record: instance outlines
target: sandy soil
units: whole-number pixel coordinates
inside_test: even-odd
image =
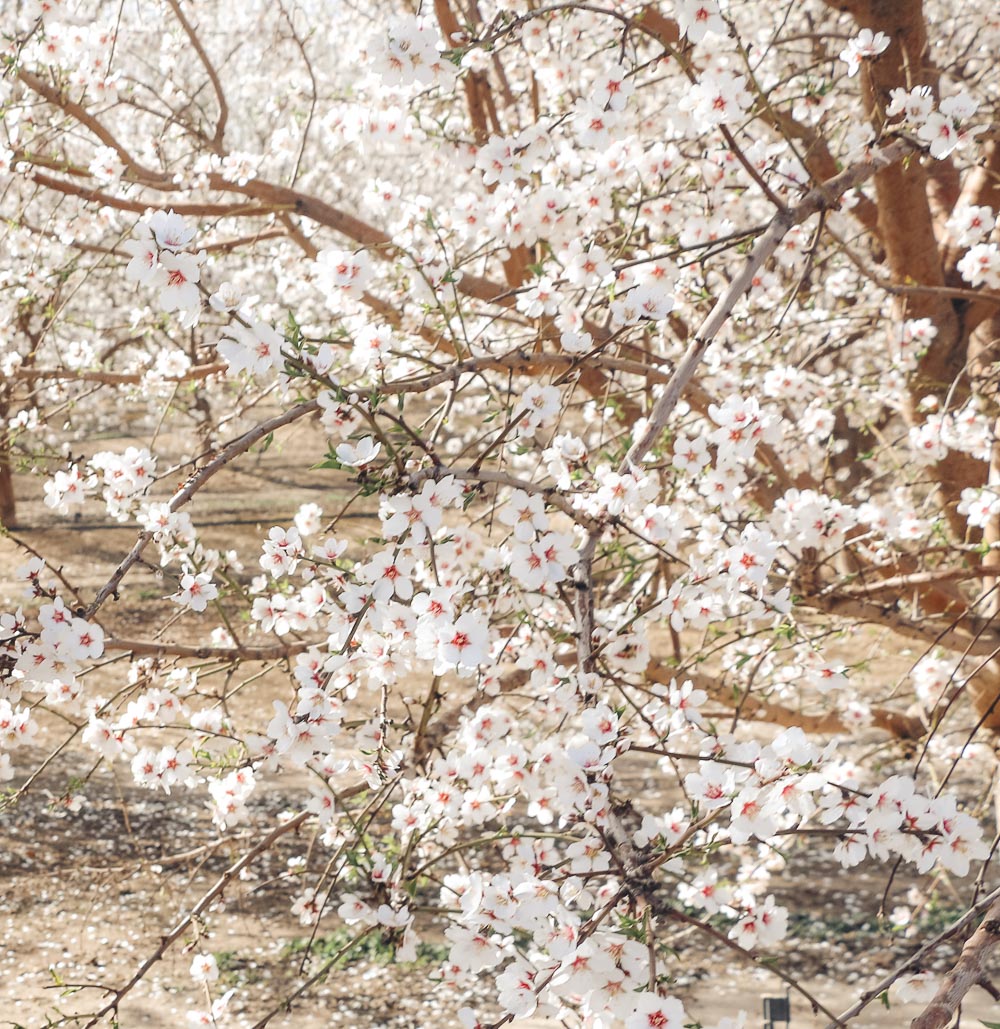
[[[244,850],[248,840],[272,827],[275,814],[295,804],[295,790],[272,788],[253,806],[254,822],[220,843],[204,806],[118,785],[106,771],[93,778],[87,808],[74,815],[50,806],[43,783],[4,817],[7,842],[0,857],[2,947],[0,951],[0,1025],[43,1026],[46,1018],[93,1011],[99,1006],[102,985],[121,986],[167,932]],[[289,860],[302,854],[304,839],[291,837],[257,860],[249,878],[234,883],[209,913],[205,936],[188,931],[121,1006],[122,1027],[184,1026],[186,1012],[203,1001],[187,976],[191,944],[217,954],[226,986],[236,987],[232,1025],[250,1026],[299,983],[300,950],[308,934],[288,912],[299,880],[319,871],[321,860],[311,860],[307,870],[290,871]],[[799,924],[780,958],[820,1002],[836,1013],[849,1006],[866,984],[914,949],[905,939],[875,948],[873,909],[885,884],[885,871],[873,867],[849,876],[832,864],[813,857],[809,920]],[[459,1025],[455,1014],[464,1004],[489,1012],[487,983],[461,997],[431,982],[439,946],[415,968],[384,964],[368,955],[341,968],[271,1025],[299,1029],[333,1025],[410,1029]],[[750,968],[688,936],[670,969],[677,977],[676,993],[706,1026],[745,1007],[756,1019],[763,997],[784,994],[784,986],[764,970]],[[894,1005],[890,1010],[874,1004],[854,1026],[904,1026],[919,1007]],[[810,1014],[806,1001],[793,997],[794,1029],[826,1026],[828,1019]],[[775,881],[779,901],[804,909],[802,880],[785,884]],[[966,1008],[967,1017],[996,1017],[994,1004],[981,992]],[[75,767],[72,756],[51,766],[46,781],[58,786]],[[947,943],[938,953],[937,965],[948,966],[957,950]],[[531,1019],[524,1026],[558,1026],[559,1020]],[[833,984],[834,977],[848,979],[850,988]]]

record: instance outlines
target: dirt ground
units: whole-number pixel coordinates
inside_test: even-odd
[[[205,807],[118,784],[105,772],[94,777],[88,806],[75,815],[50,807],[43,783],[3,818],[7,841],[0,858],[2,946],[0,952],[0,1024],[34,1029],[62,1016],[70,1026],[82,1024],[69,1016],[98,1008],[102,984],[121,986],[167,932],[243,851],[249,838],[272,827],[275,814],[296,804],[295,790],[270,790],[253,807],[254,825],[242,828],[220,845]],[[235,883],[209,914],[210,933],[198,946],[217,955],[225,988],[236,987],[229,1025],[251,1026],[297,985],[300,962],[296,954],[308,933],[288,912],[299,878],[287,862],[303,853],[303,840],[291,837],[258,860],[249,879]],[[836,1014],[849,1006],[864,987],[912,951],[914,944],[904,940],[874,950],[873,911],[886,881],[884,870],[874,868],[846,875],[836,865],[812,859],[811,919],[797,926],[780,959],[822,1003]],[[363,957],[344,966],[270,1025],[292,1029],[313,1029],[333,1025],[419,1029],[459,1025],[456,1011],[465,1005],[490,1013],[488,982],[460,996],[431,982],[439,948],[414,968],[384,964],[376,957]],[[680,949],[672,970],[689,1014],[707,1025],[744,1007],[755,1025],[763,996],[782,996],[784,985],[764,970],[748,968],[690,938]],[[205,1004],[188,977],[194,933],[188,932],[129,996],[119,1012],[122,1027],[184,1026],[187,1010]],[[920,1010],[916,1005],[874,1005],[853,1026],[903,1026]],[[793,1029],[826,1026],[827,1018],[810,1014],[806,1001],[793,996]],[[967,1019],[996,1017],[997,1007],[980,991],[964,1009]],[[789,886],[775,882],[779,901],[803,909],[801,881]],[[71,755],[50,767],[52,785],[58,788],[75,766]],[[935,963],[944,968],[954,960],[956,947],[945,944]],[[527,1028],[563,1025],[556,1019],[529,1019]],[[834,977],[849,980],[851,988],[835,985]]]
[[[124,769],[95,768],[87,787],[85,806],[75,815],[50,802],[65,792],[68,779],[94,767],[94,754],[74,742],[46,766],[17,805],[0,813],[0,1026],[83,1025],[74,1015],[101,1007],[103,986],[121,986],[166,933],[252,841],[273,827],[276,814],[302,804],[306,783],[286,776],[265,783],[252,802],[252,821],[220,838],[201,795],[151,793],[132,786]],[[188,976],[193,947],[216,954],[224,988],[236,988],[227,1025],[249,1027],[275,1007],[311,970],[301,962],[308,933],[289,912],[292,897],[321,869],[324,856],[313,851],[305,868],[292,861],[308,851],[308,835],[288,836],[255,863],[247,877],[232,884],[209,913],[207,934],[199,940],[190,929],[127,997],[118,1015],[121,1027],[185,1027],[188,1009],[206,1006]],[[830,1011],[841,1012],[868,986],[962,910],[969,884],[942,882],[921,932],[913,939],[874,932],[875,916],[886,882],[886,869],[865,865],[846,873],[818,851],[806,857],[808,876],[773,884],[779,902],[811,914],[798,922],[778,958]],[[430,932],[421,962],[413,969],[383,963],[377,954],[362,955],[336,970],[270,1025],[298,1029],[345,1025],[360,1029],[458,1026],[457,1011],[465,1005],[489,1015],[489,984],[484,981],[460,996],[431,978],[442,954],[441,937]],[[317,502],[331,516],[349,497],[343,480],[294,460],[314,430],[304,426],[220,475],[190,510],[208,545],[245,546],[248,566],[257,559],[249,541],[273,524],[288,524],[300,503]],[[76,522],[58,518],[41,504],[40,484],[19,481],[21,527],[13,533],[47,556],[59,555],[63,574],[85,594],[101,585],[135,539],[135,531],[102,518],[95,503]],[[676,990],[691,1016],[707,1026],[745,1007],[751,1027],[760,1023],[761,997],[784,995],[784,985],[772,975],[687,937],[678,943]],[[122,636],[140,637],[166,588],[150,564],[128,575],[127,600],[105,609],[107,628]],[[0,538],[0,611],[19,603],[12,571],[25,560],[11,540]],[[852,1026],[902,1027],[921,1009],[918,1005],[873,1005]],[[974,991],[964,1011],[963,1026],[1000,1018],[1000,1008],[983,991]],[[829,1020],[793,995],[791,1029],[825,1026]],[[16,754],[18,768],[26,774],[49,753],[54,736]],[[319,951],[333,952],[339,944],[335,919],[319,929]],[[663,800],[645,782],[635,782],[639,802],[653,809]],[[280,680],[263,682],[248,702],[267,705]],[[950,967],[958,948],[949,942],[936,951],[935,967]],[[532,1029],[565,1023],[536,1018],[517,1023]],[[855,739],[858,749],[877,746],[878,733]],[[118,449],[139,440],[102,440],[99,448]],[[903,876],[894,887],[900,903],[910,881]],[[364,518],[357,518],[357,539],[367,534]],[[21,786],[23,775],[6,786]]]

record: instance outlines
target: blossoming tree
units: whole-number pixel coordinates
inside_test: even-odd
[[[223,835],[248,818],[248,802],[266,779],[306,768],[317,785],[225,874],[230,878],[292,830],[310,826],[326,858],[294,905],[304,924],[349,925],[352,945],[377,933],[406,961],[423,933],[445,927],[441,989],[488,974],[499,1013],[467,1012],[469,1024],[498,1026],[536,1013],[583,1026],[678,1027],[699,1017],[675,995],[671,940],[682,929],[755,963],[786,936],[789,915],[768,885],[776,869],[793,878],[807,841],[850,867],[866,860],[964,880],[966,950],[940,983],[920,970],[936,938],[840,1012],[827,1011],[790,973],[776,971],[840,1026],[889,989],[927,1002],[915,1027],[943,1026],[984,971],[1000,914],[984,800],[1000,710],[1000,452],[995,348],[1000,332],[998,13],[993,2],[680,0],[456,0],[232,5],[36,0],[4,8],[0,385],[0,517],[23,552],[24,605],[0,615],[0,770],[13,804],[31,788],[42,729],[129,770],[140,787],[201,797]],[[335,511],[308,504],[247,552],[212,549],[199,538],[199,495],[217,473],[299,421],[316,425],[316,479],[348,485],[371,520],[361,540]],[[138,534],[97,592],[80,589],[34,548],[16,506],[30,489],[59,517],[100,508]],[[152,559],[165,577],[160,621],[135,639],[122,626],[136,567]],[[229,879],[224,876],[126,982],[95,997],[89,1024],[111,1016]],[[227,690],[253,691],[261,661],[283,668],[282,697],[255,718],[231,715]],[[836,744],[862,728],[889,741],[878,770],[854,764]],[[862,657],[865,625],[913,650],[908,669]],[[210,993],[209,1024],[226,1017],[214,957],[200,953],[190,972]],[[88,442],[129,410],[136,444],[115,452]],[[950,782],[964,768],[984,777],[983,795],[957,797]],[[186,458],[170,463],[157,444],[166,430],[186,434]],[[655,780],[670,804],[646,804],[633,784]],[[197,671],[208,658],[227,665],[225,685]],[[86,803],[85,783],[62,798],[73,810]]]

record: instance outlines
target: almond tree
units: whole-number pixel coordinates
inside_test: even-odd
[[[603,2],[280,3],[254,6],[37,1],[3,13],[3,335],[0,350],[0,518],[24,554],[25,606],[1,615],[0,770],[16,803],[47,766],[30,745],[44,723],[71,725],[62,742],[128,765],[138,786],[202,796],[223,835],[241,824],[260,781],[306,767],[318,786],[181,915],[131,980],[90,999],[89,1025],[111,1016],[237,874],[289,833],[309,826],[325,857],[291,909],[307,925],[353,927],[345,952],[376,933],[407,961],[438,907],[451,947],[441,989],[489,974],[499,1012],[469,1014],[470,1023],[497,1026],[537,1012],[585,1026],[679,1026],[697,1017],[674,995],[672,943],[690,930],[754,963],[787,935],[788,914],[769,887],[773,855],[794,878],[800,854],[823,846],[847,868],[871,859],[921,875],[974,876],[966,914],[838,1015],[777,965],[774,972],[840,1026],[888,989],[930,1002],[914,1026],[944,1026],[985,972],[1000,915],[984,824],[988,797],[951,794],[956,769],[992,780],[1000,707],[1000,459],[994,347],[998,339],[1000,166],[995,118],[1000,17],[991,2]],[[364,541],[351,537],[341,510],[304,505],[249,553],[207,547],[199,536],[199,495],[219,472],[296,424],[314,425],[319,451],[302,457],[370,517]],[[94,594],[37,551],[15,503],[28,490],[59,516],[103,509],[138,535]],[[153,559],[170,579],[156,623],[138,637],[122,628],[140,566]],[[863,729],[884,735],[891,754],[877,771],[855,765],[837,744]],[[257,717],[233,718],[227,698],[281,677],[284,697]],[[919,969],[945,937],[966,932],[969,945],[940,985]],[[223,1020],[216,960],[201,952],[190,970]],[[671,808],[651,807],[629,787],[628,768],[661,784]],[[315,968],[258,1026],[329,973],[341,953]],[[96,441],[126,419],[132,442],[118,451]],[[110,682],[95,662],[125,655],[130,670]],[[902,678],[888,657],[906,645],[915,657]],[[188,440],[179,460],[164,442],[167,432]],[[82,786],[62,798],[74,810],[87,800]]]

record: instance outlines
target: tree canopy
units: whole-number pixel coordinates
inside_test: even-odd
[[[80,771],[59,802],[79,810],[94,761],[124,765],[139,787],[202,798],[222,835],[241,825],[270,777],[308,772],[313,785],[226,874],[231,876],[295,830],[324,856],[292,908],[305,924],[348,925],[353,945],[377,935],[405,962],[435,926],[449,943],[441,989],[477,976],[495,981],[497,1013],[466,1011],[468,1025],[497,1026],[535,1014],[587,1027],[678,1027],[698,1020],[673,990],[672,938],[691,929],[755,964],[786,938],[789,917],[770,885],[818,847],[849,869],[865,861],[960,881],[966,949],[943,980],[922,970],[935,938],[877,984],[828,1012],[791,973],[774,972],[840,1026],[885,992],[926,1002],[915,1029],[944,1026],[985,971],[1000,916],[990,813],[1000,715],[1000,457],[996,349],[1000,335],[999,11],[993,2],[680,0],[193,3],[34,0],[5,6],[0,151],[0,520],[19,551],[24,600],[0,614],[0,774],[15,805],[63,748],[80,754]],[[200,502],[218,474],[281,440],[297,422],[317,449],[287,456],[349,499],[305,505],[247,547],[209,546],[200,527]],[[86,589],[32,542],[26,495],[66,520],[91,511],[136,530],[135,542]],[[133,988],[209,907],[212,891],[180,919],[131,980],[89,998],[89,1025],[122,1011]],[[212,956],[200,949],[190,973],[208,989],[207,1025],[227,1017]],[[139,631],[124,615],[138,599],[135,575],[152,566],[164,588]],[[863,737],[885,741],[878,762],[861,762],[844,746]],[[276,698],[235,714],[229,702],[277,684]],[[646,805],[640,782],[656,783],[670,803]]]

